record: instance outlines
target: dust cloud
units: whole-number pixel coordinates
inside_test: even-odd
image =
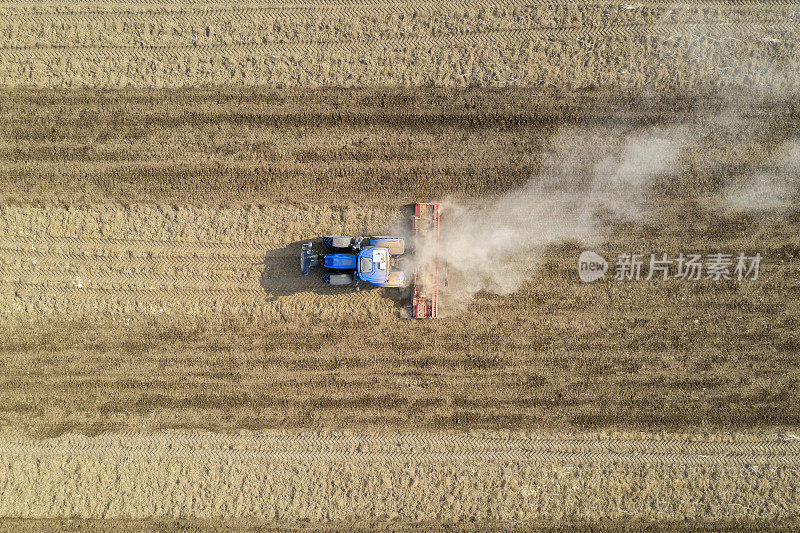
[[[622,118],[606,129],[574,126],[559,130],[544,155],[541,171],[520,188],[477,204],[450,198],[443,201],[442,224],[438,256],[446,268],[448,284],[440,288],[440,314],[456,313],[465,309],[480,290],[502,295],[513,293],[535,272],[542,254],[549,245],[573,241],[588,249],[601,244],[610,230],[609,221],[651,222],[658,215],[653,202],[662,193],[657,186],[672,182],[686,186],[688,195],[707,196],[706,207],[720,212],[784,216],[795,208],[800,180],[800,138],[791,130],[795,121],[786,105],[784,110],[779,103],[796,100],[800,87],[797,69],[779,54],[767,59],[736,59],[722,52],[740,39],[707,39],[692,32],[678,33],[671,38],[684,43],[696,69],[713,73],[722,107],[692,122],[636,129]],[[781,145],[741,167],[737,167],[738,150],[746,151],[746,143],[777,125],[788,130]],[[417,242],[414,263],[418,270],[426,271],[437,258],[437,248],[431,242]],[[717,175],[706,185],[693,190],[687,175],[699,171]],[[771,103],[774,111],[767,123],[753,119],[751,109]],[[690,6],[675,4],[667,16],[680,19]],[[779,43],[772,35],[759,35],[762,42]]]
[[[714,127],[687,125],[645,128],[639,131],[626,132],[624,123],[612,129],[612,137],[621,141],[610,144],[581,128],[566,128],[556,135],[543,159],[542,171],[520,188],[479,203],[461,201],[451,198],[442,201],[442,223],[439,246],[424,240],[415,243],[412,268],[427,272],[438,258],[445,267],[446,285],[440,283],[440,315],[462,312],[480,290],[501,295],[512,294],[535,273],[543,253],[549,245],[574,242],[587,249],[600,245],[608,236],[613,221],[647,223],[655,218],[654,200],[659,196],[655,180],[675,180],[688,171],[684,159],[709,136],[716,133],[720,125],[717,117]],[[757,168],[745,171],[713,193],[711,205],[723,212],[767,213],[781,215],[791,211],[799,185],[797,177],[800,166],[800,141],[791,139],[782,144]],[[740,118],[734,114],[724,119],[723,128],[740,131]]]
[[[440,285],[440,314],[451,314],[464,310],[476,293],[483,290],[502,295],[513,293],[534,273],[542,253],[551,244],[574,241],[589,247],[599,245],[608,231],[603,221],[609,217],[627,220],[643,220],[648,217],[647,193],[654,178],[670,172],[691,136],[685,127],[654,127],[625,137],[615,151],[599,152],[591,135],[575,130],[566,130],[557,135],[552,148],[546,155],[542,173],[520,188],[479,204],[447,199],[442,202],[442,223],[438,248],[431,242],[415,242],[414,268],[429,271],[437,256],[445,267],[446,285]]]
[[[767,160],[762,168],[745,176],[729,185],[724,192],[724,205],[730,210],[738,212],[757,213],[776,213],[785,214],[791,210],[794,198],[800,185],[800,139],[793,139],[783,143],[779,149]]]

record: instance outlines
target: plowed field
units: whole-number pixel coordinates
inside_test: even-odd
[[[667,427],[797,424],[798,221],[795,217],[715,213],[702,206],[729,178],[727,168],[756,168],[798,130],[794,109],[778,103],[750,107],[749,129],[728,133],[727,126],[686,155],[692,170],[655,186],[654,219],[642,225],[622,224],[608,234],[602,252],[759,251],[765,258],[760,279],[740,282],[670,280],[584,284],[577,277],[578,244],[555,244],[533,266],[532,278],[509,297],[481,293],[465,311],[432,323],[406,321],[402,294],[382,289],[355,291],[321,285],[319,277],[298,275],[299,243],[327,233],[355,234],[388,232],[407,218],[404,202],[450,196],[479,204],[547,170],[556,130],[577,129],[575,147],[590,131],[596,151],[612,148],[626,132],[599,115],[608,108],[627,115],[626,128],[646,127],[650,121],[710,123],[727,102],[676,99],[647,104],[600,94],[570,97],[520,90],[514,93],[475,90],[457,97],[481,107],[468,112],[440,91],[322,91],[300,101],[302,94],[292,90],[219,94],[161,92],[157,98],[136,92],[103,94],[9,93],[3,103],[6,145],[0,165],[6,176],[0,233],[4,367],[3,416],[8,425],[23,424],[41,432],[197,425],[220,428],[338,425],[450,428],[525,428],[569,424]],[[353,97],[332,119],[330,109],[343,93]],[[185,122],[164,118],[184,114],[183,104],[194,109]],[[215,100],[203,108],[192,102]]]
[[[480,528],[570,527],[606,517],[612,527],[709,525],[739,529],[796,524],[800,369],[800,165],[800,10],[791,2],[595,2],[353,4],[349,2],[152,4],[74,2],[0,5],[0,516],[26,519],[0,525],[15,528],[107,527],[91,522],[36,521],[71,517],[127,519],[112,528],[171,527],[173,522],[144,524],[138,518],[187,519],[186,527],[209,527],[234,518],[240,527],[329,525],[369,529],[455,522]],[[363,235],[408,232],[410,202],[446,200],[446,213],[468,212],[478,221],[500,219],[506,206],[540,209],[530,192],[569,189],[585,204],[605,209],[590,242],[554,237],[507,260],[518,280],[505,291],[486,281],[435,321],[410,321],[404,291],[329,287],[299,273],[299,246],[326,234]],[[613,263],[620,254],[761,254],[758,279],[579,280],[576,262],[582,250],[591,248]],[[493,240],[509,236],[465,223],[473,249],[496,250]],[[622,196],[608,196],[596,178],[611,167]],[[555,226],[570,226],[580,211],[557,211]]]
[[[634,3],[617,0],[573,2],[505,0],[488,5],[473,0],[363,4],[347,1],[297,2],[271,6],[256,2],[204,1],[191,5],[151,2],[72,2],[8,3],[0,6],[0,85],[54,87],[190,87],[199,85],[336,86],[508,86],[578,88],[605,86],[657,89],[768,83],[771,87],[793,88],[798,68],[797,7],[791,0],[677,3],[658,0]]]

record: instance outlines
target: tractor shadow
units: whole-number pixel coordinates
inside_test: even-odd
[[[331,286],[322,282],[322,275],[325,269],[321,266],[313,268],[311,274],[306,276],[301,273],[300,256],[303,244],[312,242],[314,249],[324,252],[328,250],[322,247],[322,239],[322,237],[293,242],[284,247],[267,251],[262,262],[256,264],[262,267],[259,283],[267,295],[267,301],[271,302],[283,297],[299,293],[311,292],[322,295],[337,295],[345,293],[356,293],[355,284],[344,286]],[[383,297],[391,299],[398,308],[409,304],[410,299],[405,290],[389,289],[374,286],[362,281],[359,285],[360,291],[381,291]]]
[[[321,249],[321,238],[293,242],[284,247],[267,251],[262,262],[257,264],[263,266],[259,281],[261,286],[268,295],[268,301],[273,301],[281,297],[304,292],[313,292],[319,294],[338,294],[354,289],[354,287],[333,287],[322,283],[322,269],[313,269],[311,275],[302,275],[300,268],[300,255],[303,243],[312,242],[315,249]]]

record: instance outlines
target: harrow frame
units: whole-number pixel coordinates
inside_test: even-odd
[[[431,272],[422,271],[422,267],[417,267],[412,275],[411,290],[412,318],[416,319],[433,318],[438,317],[439,275],[439,256],[438,249],[439,243],[440,205],[433,203],[416,203],[414,209],[414,214],[412,220],[412,235],[415,242],[420,242],[420,238],[433,234],[435,246],[434,260]],[[427,280],[423,285],[422,280]]]

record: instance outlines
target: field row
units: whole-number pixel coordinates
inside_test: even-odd
[[[797,10],[790,2],[752,3],[712,2],[676,5],[665,2],[590,1],[575,3],[542,2],[532,3],[505,2],[488,7],[467,2],[392,4],[364,7],[347,3],[326,5],[297,4],[283,7],[225,6],[181,10],[167,5],[151,8],[136,5],[106,9],[0,7],[0,86],[79,87],[183,87],[200,85],[291,86],[512,86],[574,88],[605,86],[620,88],[702,89],[712,86],[753,86],[761,83],[790,92],[796,87],[798,65]]]
[[[509,434],[375,433],[353,432],[289,434],[275,431],[256,434],[214,435],[180,432],[144,434],[108,434],[93,438],[73,435],[37,442],[5,437],[0,440],[0,482],[5,487],[0,499],[0,516],[30,517],[74,515],[83,518],[147,517],[175,512],[198,519],[249,517],[274,520],[353,520],[356,516],[400,522],[433,520],[530,521],[567,517],[571,520],[609,519],[652,520],[720,519],[797,521],[799,515],[794,493],[798,478],[797,462],[800,455],[796,435],[734,434],[722,440],[706,434],[677,435],[673,434]]]
[[[382,304],[378,292],[368,291],[350,296],[345,290],[324,286],[319,276],[300,277],[298,264],[301,240],[317,239],[325,230],[352,234],[392,225],[393,210],[276,207],[208,208],[161,206],[88,206],[73,208],[30,209],[9,207],[0,208],[0,285],[4,286],[0,315],[6,319],[60,314],[78,318],[97,316],[157,316],[162,321],[192,321],[234,316],[250,320],[283,317],[294,305],[298,312],[329,316],[337,301],[347,313],[391,312],[391,302]],[[331,302],[322,304],[322,296],[327,296]],[[312,227],[316,218],[322,227]]]
[[[594,91],[571,93],[526,89],[457,91],[444,89],[278,90],[197,89],[185,91],[7,91],[0,96],[0,199],[7,203],[68,204],[127,203],[201,203],[207,205],[278,203],[397,205],[453,197],[487,197],[522,185],[536,176],[548,173],[562,174],[578,158],[586,161],[577,172],[591,172],[591,164],[606,155],[614,158],[628,137],[649,129],[687,129],[705,136],[704,143],[686,147],[686,171],[658,184],[663,194],[676,199],[713,194],[723,185],[756,168],[798,129],[797,101],[781,99],[754,101],[712,94],[701,97],[677,95],[654,99],[643,93]],[[209,219],[198,227],[212,227],[217,221]]]

